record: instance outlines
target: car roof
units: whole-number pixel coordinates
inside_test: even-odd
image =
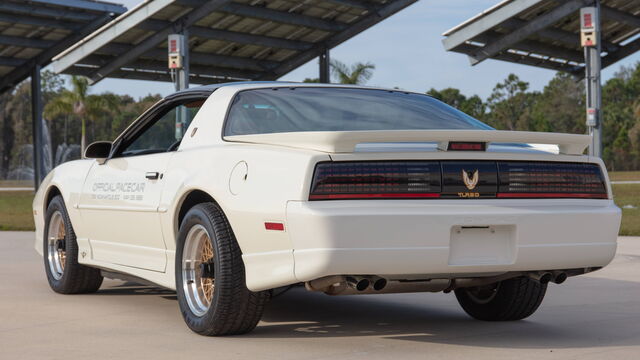
[[[220,83],[195,87],[179,91],[165,97],[166,100],[184,94],[200,94],[207,96],[214,92],[216,90],[223,87],[234,87],[240,90],[265,88],[274,87],[285,87],[289,86],[304,87],[315,87],[338,88],[349,88],[372,89],[399,92],[426,95],[425,93],[421,93],[399,89],[394,89],[347,84],[308,83],[283,81],[238,81],[234,82]]]

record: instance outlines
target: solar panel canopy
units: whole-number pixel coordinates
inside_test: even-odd
[[[120,5],[106,2],[82,0],[0,0],[0,93],[8,90],[28,77],[35,66],[44,66],[50,63],[53,57],[120,14],[125,12],[126,8]]]
[[[280,0],[258,1],[252,0],[147,0],[94,33],[54,59],[54,71],[87,76],[93,83],[107,77],[133,79],[171,81],[171,74],[167,67],[167,38],[169,34],[185,31],[188,35],[190,82],[199,84],[223,82],[231,80],[271,80],[276,79],[412,4],[418,0],[310,0],[302,1]]]
[[[446,50],[467,54],[474,65],[488,58],[529,65],[577,74],[584,72],[584,55],[580,40],[580,8],[596,5],[595,0],[506,0],[444,33],[443,43]],[[623,58],[640,50],[640,0],[600,0],[600,6],[602,57],[602,67],[608,66]]]

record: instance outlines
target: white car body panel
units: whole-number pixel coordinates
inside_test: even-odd
[[[255,291],[277,287],[337,274],[375,274],[409,278],[437,274],[483,274],[519,270],[543,270],[604,266],[614,257],[621,211],[613,204],[608,180],[609,199],[599,200],[572,199],[497,199],[468,201],[460,200],[360,200],[316,202],[308,201],[314,167],[319,161],[406,159],[455,160],[529,160],[597,163],[606,174],[602,160],[579,155],[588,143],[589,136],[577,135],[482,131],[396,132],[393,136],[372,132],[359,132],[351,139],[348,133],[247,135],[223,138],[222,130],[229,105],[237,92],[246,89],[292,86],[282,83],[249,83],[226,85],[216,89],[204,103],[190,125],[176,152],[109,159],[102,165],[92,159],[73,161],[59,166],[48,175],[38,190],[34,202],[36,233],[35,247],[41,253],[46,203],[53,191],[61,192],[78,240],[80,263],[135,276],[175,290],[175,257],[179,212],[186,197],[193,191],[207,193],[219,204],[229,221],[242,251],[248,288]],[[448,140],[482,139],[497,142],[486,152],[446,152],[418,144],[408,148],[410,142],[442,142]],[[486,226],[502,235],[485,249],[509,249],[494,256],[456,233],[460,226]],[[100,191],[117,183],[145,183],[143,192],[132,191],[129,195],[143,195],[142,199],[125,197],[123,191]],[[528,140],[543,145],[526,148],[497,144]],[[264,222],[283,222],[286,231],[265,230]],[[145,180],[144,173],[157,171],[163,175],[159,180]],[[300,86],[324,86],[317,84],[294,84]],[[369,150],[357,151],[361,144]],[[487,234],[475,233],[480,239]]]

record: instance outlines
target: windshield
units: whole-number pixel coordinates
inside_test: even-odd
[[[487,125],[427,95],[383,90],[347,88],[291,87],[248,90],[239,92],[231,105],[225,128],[225,135],[242,135],[287,132],[322,131],[404,130],[461,129],[493,129]]]

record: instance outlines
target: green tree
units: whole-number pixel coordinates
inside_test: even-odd
[[[366,83],[373,75],[373,70],[375,70],[375,65],[369,62],[365,63],[358,62],[349,66],[337,60],[332,60],[330,64],[332,72],[338,83],[343,84],[350,84],[361,85]]]
[[[485,117],[486,105],[479,96],[475,95],[468,97],[462,94],[459,89],[451,88],[446,88],[442,90],[437,90],[433,88],[426,92],[429,95],[477,119],[481,120]]]
[[[504,81],[496,85],[487,101],[487,105],[490,112],[487,119],[489,124],[498,129],[515,130],[526,130],[530,129],[531,122],[531,108],[535,101],[538,94],[527,92],[529,85],[527,82],[521,80],[514,74],[510,74]]]
[[[44,111],[45,116],[49,117],[53,117],[72,114],[81,120],[81,154],[83,154],[86,147],[86,120],[90,121],[100,117],[114,109],[117,105],[112,103],[109,98],[97,95],[89,95],[88,91],[89,87],[87,78],[79,76],[71,76],[72,90],[62,90],[59,95],[46,104]]]
[[[558,72],[552,80],[547,84],[532,108],[533,114],[530,130],[537,131],[558,132],[584,134],[586,130],[585,119],[585,90],[583,81],[579,81],[571,75],[563,72]]]

